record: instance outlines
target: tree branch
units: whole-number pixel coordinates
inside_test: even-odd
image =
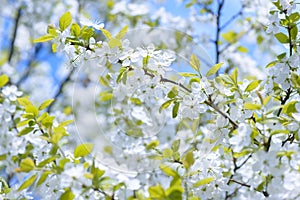
[[[71,77],[75,70],[74,66],[66,77],[61,83],[58,90],[54,96],[53,98],[54,100],[52,104],[49,104],[51,105],[47,108],[47,112],[51,112],[52,109],[54,104],[57,102],[58,97],[62,94],[64,86],[70,81]]]
[[[17,82],[16,85],[17,86],[19,87],[21,83],[22,83],[27,79],[30,74],[32,67],[32,65],[36,59],[36,58],[42,47],[40,44],[36,45],[35,48],[34,53],[28,62],[27,66],[23,74]]]
[[[14,53],[15,47],[14,49],[16,37],[18,28],[18,26],[21,15],[22,8],[20,8],[22,7],[18,8],[16,17],[14,21],[15,22],[13,31],[13,35],[10,43],[10,49],[8,58],[8,62],[11,63],[12,57]]]
[[[228,25],[241,15],[243,14],[244,5],[242,5],[242,8],[238,11],[240,12],[238,12],[234,15],[220,27],[220,31],[221,30],[225,29]]]
[[[216,16],[216,25],[217,27],[215,39],[215,52],[216,54],[215,63],[219,63],[220,52],[219,49],[219,41],[221,30],[221,13],[223,6],[225,2],[225,0],[220,0],[222,1],[218,1],[218,8]]]

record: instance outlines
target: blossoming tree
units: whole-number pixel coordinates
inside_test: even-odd
[[[65,3],[53,0],[45,2],[24,0],[15,2],[9,1],[2,3],[5,8],[1,21],[3,42],[1,51],[0,100],[1,125],[0,134],[1,141],[0,152],[0,198],[7,199],[229,199],[300,199],[300,159],[299,154],[300,120],[300,38],[298,29],[300,20],[299,1],[282,0],[264,1],[237,1],[239,8],[225,18],[224,11],[231,1],[223,0],[197,0],[179,2],[189,14],[188,18],[175,17],[164,9],[153,9],[158,5],[151,2],[127,1],[69,1]],[[98,13],[104,22],[92,22],[87,15]]]

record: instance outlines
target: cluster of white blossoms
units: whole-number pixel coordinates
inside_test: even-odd
[[[57,100],[47,100],[38,106],[30,102],[16,86],[10,83],[5,75],[0,75],[0,114],[2,122],[0,126],[0,164],[3,168],[0,181],[0,197],[11,199],[25,198],[58,199],[210,199],[295,199],[299,198],[300,158],[298,143],[300,136],[300,98],[299,93],[300,83],[300,61],[298,24],[300,16],[296,9],[296,1],[280,0],[274,2],[275,8],[271,12],[272,17],[266,29],[267,33],[274,33],[277,40],[285,45],[287,53],[279,55],[268,66],[266,80],[260,80],[255,77],[244,78],[230,61],[243,65],[249,58],[243,60],[232,47],[228,52],[233,54],[224,57],[229,67],[225,73],[220,70],[222,62],[211,66],[205,76],[201,69],[200,59],[194,54],[189,58],[190,69],[185,72],[176,73],[173,67],[179,57],[175,51],[166,50],[153,44],[145,46],[134,47],[128,39],[124,39],[127,27],[114,35],[104,28],[104,24],[86,22],[72,23],[72,15],[68,11],[59,20],[59,27],[49,26],[47,35],[37,38],[35,42],[53,41],[52,49],[66,54],[74,70],[81,70],[81,66],[88,66],[78,78],[68,77],[71,82],[82,81],[80,87],[74,87],[81,96],[74,97],[74,115],[78,122],[85,122],[84,130],[89,134],[81,144],[74,146],[71,137],[75,138],[76,128],[70,126],[70,108],[66,105],[63,112],[55,112],[56,118],[44,110]],[[118,14],[136,16],[146,15],[149,11],[146,5],[137,10],[137,4],[127,4],[123,0],[110,7],[112,16]],[[97,116],[101,132],[93,127]],[[253,67],[251,60],[244,66]],[[102,36],[96,37],[96,31],[102,32]],[[229,32],[231,36],[236,38],[237,33]],[[200,1],[210,6],[211,1]],[[186,44],[178,37],[176,42]],[[242,2],[246,5],[251,4],[250,0]],[[82,110],[76,110],[77,105],[82,106]],[[66,99],[73,95],[69,92]],[[92,118],[89,112],[94,112]]]

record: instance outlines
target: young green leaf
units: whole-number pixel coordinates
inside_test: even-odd
[[[55,36],[48,34],[43,36],[42,36],[38,38],[33,41],[35,43],[41,43],[49,41],[55,38]]]
[[[247,110],[257,110],[261,108],[261,105],[257,104],[250,103],[246,102],[245,104],[244,102],[244,108]]]
[[[122,43],[120,39],[112,38],[111,38],[108,43],[110,47],[110,48],[121,47],[122,45]]]
[[[74,152],[74,157],[76,158],[86,156],[90,154],[92,150],[94,145],[90,143],[83,143],[85,144],[81,144],[77,146]]]
[[[126,35],[128,28],[128,26],[124,26],[126,27],[123,27],[119,33],[117,34],[115,38],[119,40],[124,39],[122,38]]]
[[[25,181],[23,183],[18,189],[18,191],[20,191],[29,187],[33,184],[37,177],[37,174],[35,174],[29,178]]]
[[[159,144],[160,143],[159,140],[153,140],[155,141],[151,141],[148,145],[147,143],[146,150],[150,150],[156,148]]]
[[[149,187],[148,191],[150,195],[150,198],[153,199],[164,199],[166,196],[165,192],[162,186],[160,185],[155,185],[157,186],[153,186]]]
[[[61,17],[59,21],[59,25],[60,29],[62,32],[70,25],[72,21],[72,17],[70,12],[65,12],[67,13],[64,13]]]
[[[9,77],[6,75],[4,74],[0,76],[0,88],[7,84],[9,80]]]
[[[206,76],[208,77],[215,74],[216,72],[217,74],[217,72],[224,63],[222,62],[220,63],[218,63],[211,67],[209,71],[207,72]]]
[[[109,31],[102,28],[100,28],[100,29],[105,37],[106,37],[106,39],[110,40],[112,37],[112,35]]]
[[[38,180],[36,186],[37,184],[37,188],[39,186],[46,181],[46,179],[50,176],[48,175],[52,173],[49,171],[44,171],[40,176],[40,178]]]
[[[104,92],[101,92],[99,96],[100,96],[100,100],[103,101],[108,101],[112,99],[113,98],[113,94],[107,91],[102,91]]]
[[[49,105],[50,107],[50,105],[54,100],[55,99],[51,99],[44,101],[39,107],[39,108],[37,109],[42,110],[48,107]]]
[[[250,83],[248,85],[245,90],[245,92],[251,92],[252,91],[260,85],[258,84],[262,81],[258,80],[255,80]]]
[[[68,189],[60,196],[59,200],[72,200],[76,197],[75,196],[71,190],[70,188]]]
[[[169,107],[174,100],[172,99],[169,100],[163,103],[159,109],[159,113],[160,112],[165,109]]]
[[[198,57],[194,54],[192,54],[190,58],[190,64],[195,71],[200,72],[200,61]]]
[[[25,128],[21,130],[18,134],[18,136],[26,135],[27,134],[33,131],[35,129],[32,127],[25,127]]]
[[[70,32],[71,30],[71,35],[76,36],[74,37],[79,37],[80,35],[81,30],[80,26],[76,23],[73,23],[71,26]]]
[[[215,180],[215,177],[208,177],[206,178],[205,178],[197,182],[193,185],[193,187],[197,187],[208,184]]]
[[[29,157],[24,159],[23,159],[20,164],[20,170],[23,172],[28,172],[34,169],[35,167],[34,161],[30,158]]]
[[[170,167],[164,164],[162,164],[158,167],[167,175],[173,177],[179,177],[179,174],[174,170]]]
[[[189,169],[194,163],[195,161],[193,153],[193,151],[190,151],[186,153],[183,159],[183,163],[185,167],[185,168]]]
[[[176,102],[173,107],[172,112],[172,117],[175,118],[176,118],[178,114],[179,106],[180,105],[179,102]]]
[[[289,43],[289,39],[288,36],[281,32],[276,34],[275,35],[276,38],[279,42],[284,44],[285,43]]]

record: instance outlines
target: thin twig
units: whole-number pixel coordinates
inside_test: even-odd
[[[224,29],[237,18],[241,15],[243,14],[244,4],[241,9],[227,21],[220,27],[220,30],[223,30]]]
[[[233,125],[234,129],[238,128],[238,124],[227,115],[227,114],[220,110],[220,108],[211,101],[206,100],[204,103],[212,108],[217,112],[227,119],[228,119],[231,124]],[[175,85],[177,85],[189,93],[193,92],[192,91],[182,84],[172,80],[162,77],[161,77],[160,81],[162,82],[166,82],[171,83]],[[150,73],[146,70],[144,70],[145,74],[153,78],[154,76],[154,75]]]

